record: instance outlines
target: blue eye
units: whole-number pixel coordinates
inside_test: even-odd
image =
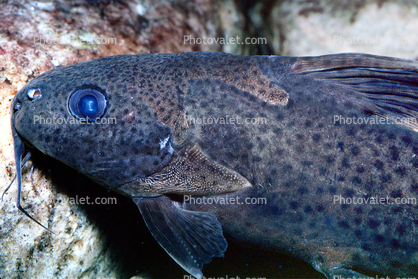
[[[105,95],[101,92],[95,89],[88,88],[78,90],[71,95],[69,99],[69,107],[71,114],[80,119],[89,121],[93,121],[103,115],[105,111],[107,103]]]
[[[79,100],[78,105],[79,110],[82,114],[86,116],[91,117],[95,115],[98,109],[98,102],[96,98],[91,95],[86,95]]]

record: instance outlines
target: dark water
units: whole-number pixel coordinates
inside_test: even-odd
[[[129,199],[114,193],[92,182],[84,176],[51,158],[35,152],[32,159],[35,166],[53,182],[55,191],[68,195],[69,198],[84,197],[89,196],[91,201],[98,197],[117,197],[117,205],[79,205],[85,212],[89,221],[95,223],[100,229],[104,241],[114,257],[114,261],[123,267],[124,273],[120,278],[129,278],[135,275],[143,275],[153,278],[190,278],[166,253],[153,238],[143,221],[139,211],[134,203]],[[260,249],[256,247],[250,247],[245,244],[235,241],[232,236],[226,236],[229,245],[224,258],[214,258],[212,262],[204,266],[203,272],[206,278],[226,278],[231,279],[260,278],[326,278],[321,274],[314,270],[312,266],[294,257]]]

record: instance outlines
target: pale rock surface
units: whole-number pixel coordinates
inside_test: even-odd
[[[248,54],[248,46],[233,44],[226,45],[214,44],[192,45],[184,42],[184,37],[189,35],[195,38],[244,37],[244,16],[237,9],[234,1],[211,0],[177,1],[143,0],[109,1],[11,1],[0,2],[0,165],[0,192],[6,188],[15,172],[9,110],[11,101],[18,90],[32,78],[59,65],[66,65],[110,55],[155,52],[219,51]],[[170,275],[180,277],[185,273],[158,246],[144,227],[138,210],[130,200],[109,192],[73,171],[46,157],[35,154],[33,160],[36,189],[32,188],[29,177],[30,161],[23,171],[23,206],[38,220],[57,234],[50,234],[30,220],[16,209],[16,185],[13,185],[0,204],[0,278],[130,278],[143,278],[158,277],[158,269],[172,269]],[[363,52],[414,59],[418,57],[416,26],[418,22],[416,1],[337,1],[325,0],[291,1],[260,1],[251,7],[248,19],[254,32],[266,37],[269,45],[275,54],[286,55],[315,55],[350,51]],[[83,197],[116,199],[117,204],[78,205],[74,201]],[[141,262],[150,262],[151,252],[154,265],[149,267]]]
[[[199,45],[185,44],[183,40],[186,35],[197,37],[221,37],[227,35],[241,35],[243,17],[237,10],[232,0],[226,1],[215,0],[175,1],[146,0],[106,1],[10,1],[0,1],[0,179],[0,192],[4,191],[15,173],[9,111],[11,102],[18,90],[34,77],[57,66],[67,65],[111,55],[162,52],[211,51],[239,52],[239,45]],[[106,191],[71,170],[40,156],[45,162],[36,161],[36,155],[33,160],[36,167],[33,176],[36,186],[36,192],[29,182],[30,161],[23,171],[22,206],[43,224],[56,233],[50,234],[16,209],[16,184],[6,193],[0,205],[0,278],[126,278],[135,275],[139,278],[152,276],[141,263],[141,257],[147,258],[145,242],[151,239],[150,235],[133,237],[138,242],[132,243],[125,239],[112,239],[112,235],[118,238],[117,230],[135,230],[141,217],[138,210],[130,200]],[[88,196],[95,197],[117,198],[118,205],[78,205],[75,199]],[[119,220],[118,216],[128,213],[131,224]],[[64,173],[59,173],[60,169],[64,169]]]
[[[415,29],[418,24],[418,1],[414,0],[408,1],[386,1],[376,0],[360,1],[346,0],[338,1],[328,0],[294,1],[289,0],[285,1],[266,2],[261,10],[266,14],[264,24],[266,35],[276,54],[296,56],[317,55],[345,52],[359,52],[413,59],[418,59],[418,34]]]

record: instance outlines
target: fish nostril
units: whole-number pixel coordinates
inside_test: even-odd
[[[22,106],[20,102],[16,102],[13,107],[14,112],[16,112],[20,110]]]
[[[32,88],[27,91],[27,95],[29,98],[29,99],[33,100],[38,99],[42,97],[41,90],[37,88]]]

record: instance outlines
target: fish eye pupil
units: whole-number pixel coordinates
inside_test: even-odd
[[[86,121],[94,121],[99,118],[102,117],[106,110],[107,104],[107,99],[104,93],[101,89],[91,88],[83,88],[76,91],[71,94],[68,100],[68,104],[69,112],[75,117],[81,120]]]
[[[80,113],[87,117],[90,117],[95,115],[98,109],[98,102],[96,98],[94,96],[90,95],[86,95],[79,100],[79,104],[78,105]]]

